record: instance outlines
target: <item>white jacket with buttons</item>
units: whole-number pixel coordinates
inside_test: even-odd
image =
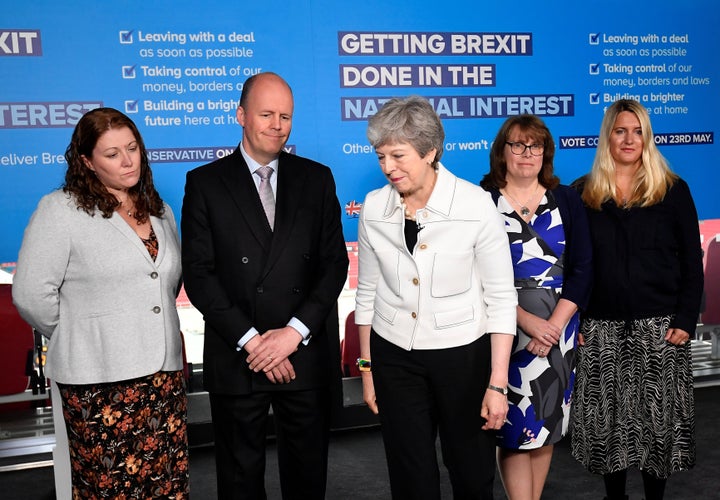
[[[407,250],[404,235],[404,214],[398,193],[390,184],[369,193],[363,205],[358,226],[359,271],[355,318],[357,325],[371,325],[381,337],[404,349],[439,349],[467,345],[487,333],[515,334],[517,297],[507,236],[500,216],[489,194],[481,188],[457,177],[439,164],[437,182],[425,208],[416,213],[421,228],[413,254]]]

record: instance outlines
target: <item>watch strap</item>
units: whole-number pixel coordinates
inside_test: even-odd
[[[508,391],[507,387],[501,387],[490,384],[489,384],[487,388],[494,391],[498,392],[506,396],[507,396],[508,392]]]

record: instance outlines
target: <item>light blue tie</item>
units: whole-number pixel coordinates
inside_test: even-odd
[[[274,229],[275,209],[275,200],[271,184],[270,179],[274,171],[272,167],[264,166],[257,169],[254,173],[258,175],[261,179],[258,188],[260,199],[267,217],[271,229]]]

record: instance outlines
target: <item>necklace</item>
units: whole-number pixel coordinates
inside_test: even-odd
[[[405,201],[404,194],[399,192],[400,198],[400,202],[403,209],[405,218],[413,221],[417,223],[416,215],[410,211]],[[429,192],[433,192],[435,184],[437,180],[437,171],[435,171],[432,180],[432,184],[430,187]]]
[[[133,218],[134,216],[134,215],[131,209],[124,208],[128,217]],[[120,201],[120,207],[124,207],[125,202]],[[126,199],[125,201],[127,201]]]
[[[409,219],[416,222],[416,216],[410,212],[405,202],[404,196],[400,196],[401,203],[404,213],[406,219]]]
[[[505,189],[505,194],[520,208],[520,212],[521,216],[526,217],[530,214],[530,210],[528,207],[535,198],[535,197],[540,186],[539,183],[531,196],[528,200],[527,200],[525,204],[521,204],[510,195],[507,189]]]

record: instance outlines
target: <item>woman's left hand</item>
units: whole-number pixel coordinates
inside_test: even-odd
[[[690,337],[689,333],[679,328],[669,328],[665,336],[665,340],[675,345],[685,345],[685,343],[689,341]]]
[[[486,421],[482,428],[484,430],[498,430],[504,425],[508,410],[508,404],[507,397],[497,391],[491,390],[486,390],[482,404],[481,415]]]

